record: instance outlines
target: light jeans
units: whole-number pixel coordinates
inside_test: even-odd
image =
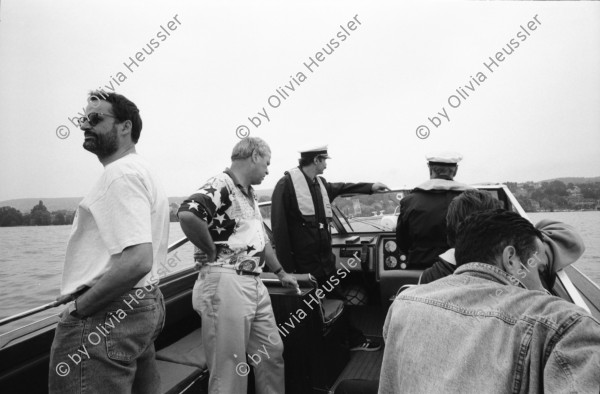
[[[204,346],[210,375],[209,380],[209,394],[218,394],[247,393],[247,378],[250,364],[254,369],[256,394],[281,394],[285,392],[284,376],[283,345],[275,321],[268,291],[258,276],[241,276],[231,269],[216,267],[203,267],[193,290],[193,307],[202,317],[202,339]]]
[[[157,286],[149,286],[145,288],[131,290],[113,301],[100,311],[84,319],[78,319],[69,315],[66,309],[60,316],[50,354],[49,387],[49,394],[102,393],[118,394],[132,393],[149,394],[160,393],[160,377],[156,366],[154,341],[164,326],[165,311],[163,297]]]

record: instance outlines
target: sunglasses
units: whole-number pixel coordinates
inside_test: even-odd
[[[77,120],[80,127],[81,127],[87,122],[93,127],[95,126],[105,118],[101,116],[117,118],[113,115],[102,113],[97,113],[93,112],[91,113],[90,113],[85,116],[79,117]]]

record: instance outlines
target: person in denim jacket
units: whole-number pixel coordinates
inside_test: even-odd
[[[541,284],[539,264],[547,264],[547,260],[538,256],[544,253],[543,235],[526,219],[513,212],[498,210],[472,214],[459,227],[456,239],[456,257],[458,268],[454,274],[428,284],[409,289],[399,295],[388,312],[383,333],[386,343],[380,378],[379,393],[439,393],[444,392],[479,393],[521,393],[536,392],[559,393],[598,393],[600,389],[600,323],[583,309],[548,293]]]

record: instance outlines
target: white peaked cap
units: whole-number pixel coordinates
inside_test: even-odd
[[[459,153],[446,151],[447,152],[437,152],[427,155],[426,158],[429,163],[453,164],[456,164],[462,160],[463,156]]]

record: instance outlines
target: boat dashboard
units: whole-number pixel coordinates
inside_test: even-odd
[[[397,189],[389,192],[366,195],[341,195],[332,202],[333,218],[331,223],[332,251],[336,260],[336,273],[345,270],[355,277],[363,276],[362,282],[374,284],[379,294],[381,305],[387,305],[402,286],[418,284],[421,273],[428,267],[414,264],[399,250],[396,239],[396,225],[400,211],[400,200],[410,193],[410,189]],[[479,184],[473,186],[481,190],[486,190],[503,203],[503,208],[519,213],[522,217],[529,218],[506,185],[498,184]],[[589,311],[589,305],[574,288],[568,276],[561,271],[553,292],[558,296],[571,301]],[[270,202],[260,203],[262,213],[266,226],[270,231]]]

